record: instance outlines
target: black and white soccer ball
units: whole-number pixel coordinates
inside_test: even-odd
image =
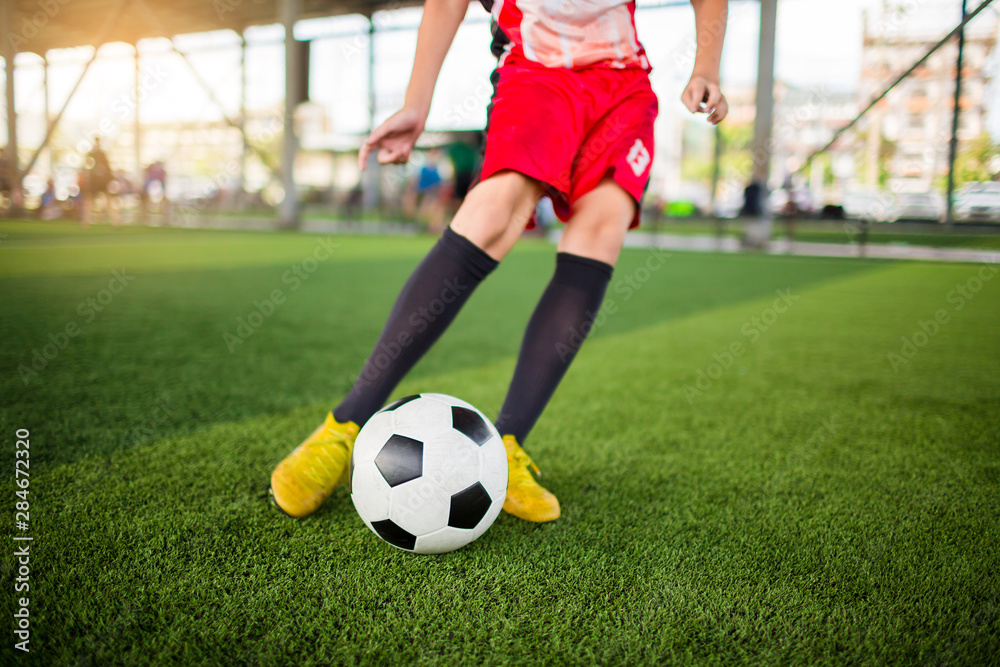
[[[470,404],[448,395],[425,393],[404,398],[389,404],[373,416],[360,431],[353,448],[351,476],[351,497],[357,511],[367,526],[381,538],[398,548],[418,553],[445,553],[462,547],[484,534],[500,513],[506,494],[508,475],[506,452],[501,437],[490,420]]]

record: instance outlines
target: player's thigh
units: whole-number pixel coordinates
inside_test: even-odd
[[[574,204],[573,212],[565,227],[558,246],[559,251],[594,259],[615,266],[627,233],[636,213],[636,203],[634,198],[612,179],[606,178],[590,191],[578,198]]]
[[[531,217],[535,207],[542,194],[543,187],[538,181],[515,171],[506,170],[497,173],[482,181],[470,190],[450,225],[453,230],[472,241],[495,259],[502,259],[517,241]]]

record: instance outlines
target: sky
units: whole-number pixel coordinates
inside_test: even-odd
[[[238,36],[228,31],[181,36],[174,40],[182,50],[192,52],[191,61],[223,107],[221,111],[166,40],[141,41],[140,113],[143,123],[217,121],[238,115],[240,89]],[[882,0],[780,0],[776,54],[776,79],[801,88],[852,91],[858,84],[862,47],[862,10],[879,6]],[[335,131],[345,133],[362,133],[368,126],[367,66],[368,54],[367,22],[359,16],[301,21],[296,28],[296,37],[313,40],[310,90],[313,100],[327,108]],[[475,2],[444,64],[428,123],[429,130],[482,128],[490,92],[488,77],[496,62],[490,54],[488,16]],[[641,1],[637,16],[638,34],[653,63],[652,83],[661,100],[661,117],[683,113],[678,97],[690,73],[695,18],[689,6],[643,9]],[[104,122],[109,140],[131,123],[134,106],[132,48],[122,43],[105,45],[66,113],[66,118],[83,127]],[[383,120],[401,105],[416,43],[415,29],[422,11],[417,8],[377,14],[376,61],[376,122]],[[282,28],[274,24],[247,30],[248,108],[254,109],[279,108],[284,95]],[[759,8],[757,1],[733,0],[722,65],[722,87],[752,84],[756,79]],[[22,116],[21,143],[29,146],[41,141],[42,123],[30,123],[29,115],[42,116],[43,100],[40,60],[30,53],[18,56],[17,107]],[[91,51],[87,48],[50,52],[50,109],[53,114],[66,98]],[[907,0],[915,10],[913,15],[943,33],[959,19],[961,0]]]

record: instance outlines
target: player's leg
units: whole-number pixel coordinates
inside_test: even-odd
[[[497,261],[501,260],[514,246],[524,230],[543,192],[543,186],[537,181],[514,171],[500,171],[479,184],[471,190],[450,225],[451,229],[468,239]]]
[[[448,229],[405,284],[390,314],[383,330],[357,381],[345,399],[333,412],[340,422],[352,421],[362,426],[374,412],[381,408],[402,378],[441,335],[479,284],[511,249],[525,226],[541,193],[538,183],[516,172],[504,171],[484,181],[471,191]]]
[[[557,499],[536,483],[527,470],[534,465],[520,447],[551,397],[590,330],[598,313],[628,228],[638,223],[638,209],[648,180],[653,154],[653,130],[658,104],[645,72],[638,70],[618,71],[595,68],[572,73],[577,85],[586,90],[592,102],[585,106],[584,135],[576,149],[568,185],[569,219],[559,246],[555,272],[528,325],[513,378],[496,426],[507,444],[510,470],[506,511],[528,520],[543,521],[558,518],[560,510]]]
[[[604,294],[634,215],[636,204],[633,198],[612,180],[607,179],[577,201],[571,218],[558,245],[555,271],[529,322],[512,383],[497,423],[500,433],[514,435],[521,443],[526,438],[590,330],[602,303]]]
[[[276,504],[286,513],[298,517],[312,514],[345,476],[351,449],[359,429],[386,401],[399,382],[442,334],[479,284],[508,252],[524,228],[541,193],[541,185],[517,172],[503,171],[485,180],[471,190],[452,223],[404,285],[389,315],[381,334],[351,390],[320,427],[276,468],[271,479],[271,490]]]
[[[272,474],[272,488],[276,502],[287,512],[301,517],[313,511],[331,491],[343,470],[359,426],[381,407],[399,381],[446,328],[475,287],[513,246],[531,215],[545,184],[548,189],[568,193],[572,161],[579,145],[582,111],[569,104],[570,97],[560,93],[572,84],[572,75],[562,71],[501,67],[496,78],[497,86],[490,110],[481,183],[470,192],[449,229],[406,284],[368,361],[350,393],[328,418],[326,423]]]
[[[558,247],[555,271],[528,324],[513,377],[496,425],[507,446],[510,469],[510,477],[504,510],[521,518],[533,521],[550,521],[559,517],[560,509],[557,498],[538,484],[527,470],[534,465],[521,446],[547,404],[591,329],[599,311],[628,229],[634,218],[636,209],[635,199],[609,178],[578,199]]]
[[[637,204],[634,198],[611,178],[605,178],[597,187],[581,197],[574,205],[574,213],[564,230],[557,248],[558,253],[564,253],[588,258],[615,267],[628,231],[634,220]]]

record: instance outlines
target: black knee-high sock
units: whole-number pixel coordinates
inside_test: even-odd
[[[555,274],[538,303],[526,330],[513,378],[496,425],[502,435],[512,434],[522,443],[543,411],[591,328],[600,308],[614,268],[603,262],[567,253],[558,253]]]
[[[411,275],[397,298],[381,334],[360,375],[345,399],[333,412],[339,422],[353,421],[362,426],[384,403],[398,383],[442,334],[481,281],[497,266],[498,262],[466,238],[447,228],[441,238]]]

